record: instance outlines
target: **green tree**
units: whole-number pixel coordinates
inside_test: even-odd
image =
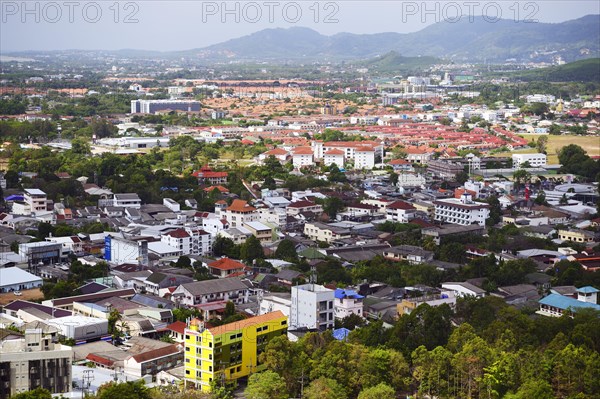
[[[284,379],[274,372],[269,370],[260,373],[252,374],[249,378],[247,387],[244,392],[245,396],[249,399],[286,399],[289,397],[286,389],[286,385]]]
[[[279,259],[285,260],[294,263],[298,263],[298,255],[295,248],[295,244],[291,240],[285,239],[279,243],[275,252],[275,257]]]
[[[129,381],[130,382],[120,383],[110,382],[100,386],[97,393],[94,397],[96,399],[112,399],[116,398],[123,399],[153,399],[150,391],[144,384],[143,379],[135,382]]]
[[[24,392],[11,396],[12,399],[50,399],[52,398],[52,394],[46,389],[39,387],[35,389],[30,391]]]
[[[344,204],[342,200],[340,198],[336,197],[327,197],[329,198],[325,199],[323,208],[325,213],[332,219],[335,219],[337,213],[344,209]]]
[[[334,379],[324,377],[320,377],[320,378],[313,380],[307,388],[305,389],[303,397],[307,399],[346,399],[347,395],[343,386],[342,386]]]
[[[377,384],[378,385],[364,389],[358,396],[358,399],[389,399],[395,397],[395,392],[393,388],[388,385],[384,383]]]
[[[82,155],[87,155],[91,154],[91,148],[89,142],[83,138],[79,137],[78,138],[74,138],[71,142],[71,149],[72,153]]]
[[[548,136],[544,136],[546,135],[539,137],[536,143],[536,147],[539,152],[545,154],[546,154],[547,147],[548,141]]]
[[[250,263],[256,259],[264,259],[264,250],[259,240],[252,234],[240,247],[240,258],[246,262],[246,263]]]

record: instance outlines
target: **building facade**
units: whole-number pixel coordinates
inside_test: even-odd
[[[269,341],[276,337],[287,333],[288,319],[280,310],[262,315],[212,328],[205,328],[203,322],[198,319],[193,319],[185,330],[185,381],[199,388],[204,392],[210,392],[213,381],[224,383],[235,381],[238,379],[263,370],[264,366],[259,363],[258,359]]]
[[[323,331],[334,327],[334,307],[335,291],[316,284],[306,284],[292,287],[292,301],[290,315],[290,328],[297,329],[305,328]]]

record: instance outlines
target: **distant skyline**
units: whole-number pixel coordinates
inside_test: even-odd
[[[0,5],[0,54],[23,51],[40,51],[74,49],[87,50],[107,50],[130,49],[168,51],[200,48],[243,36],[268,28],[307,27],[326,35],[344,32],[354,33],[413,32],[439,21],[452,22],[459,15],[480,17],[484,16],[492,23],[499,15],[503,19],[518,20],[521,24],[528,15],[541,22],[557,23],[591,14],[600,15],[600,2],[595,0],[573,1],[544,0],[535,2],[493,1],[369,1],[256,1],[224,2],[218,1],[165,1],[155,0],[114,2],[107,0],[63,2],[59,1],[28,1],[25,8],[22,2],[1,0]]]

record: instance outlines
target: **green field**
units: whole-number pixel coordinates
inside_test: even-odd
[[[548,164],[559,164],[558,160],[557,151],[564,146],[571,144],[576,144],[582,147],[587,152],[589,156],[600,156],[600,137],[596,136],[557,135],[556,135],[548,135],[547,156],[548,154]],[[509,157],[514,153],[535,153],[537,150],[533,148],[507,152],[495,154],[493,156],[505,157]],[[536,134],[519,134],[529,141],[536,140],[542,135]]]

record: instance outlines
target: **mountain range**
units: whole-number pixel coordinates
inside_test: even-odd
[[[470,21],[465,17],[459,23],[440,22],[429,26],[417,32],[404,34],[395,32],[372,34],[339,33],[331,36],[323,35],[311,29],[301,27],[265,29],[252,34],[199,49],[176,52],[177,56],[212,59],[271,60],[347,60],[371,58],[393,51],[406,56],[433,56],[457,61],[496,62],[508,59],[545,61],[559,55],[567,61],[600,56],[600,15],[589,15],[581,18],[560,23],[529,23],[500,20],[493,24],[480,17]]]

